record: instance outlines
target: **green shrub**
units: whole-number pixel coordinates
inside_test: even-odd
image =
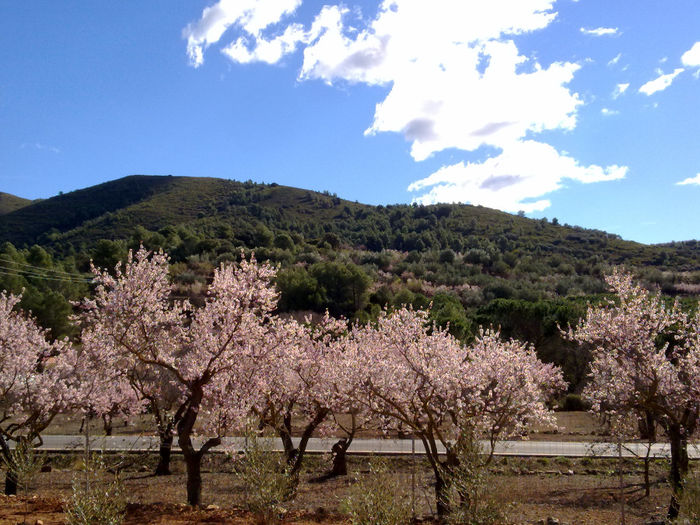
[[[505,511],[501,502],[496,499],[495,495],[498,491],[494,490],[490,474],[484,462],[484,457],[478,439],[466,433],[457,444],[456,451],[457,465],[445,469],[446,486],[445,501],[448,511],[446,523],[450,525],[486,525],[504,523],[506,519]]]
[[[126,506],[126,496],[124,488],[118,476],[111,476],[106,473],[101,459],[92,459],[85,467],[85,479],[73,479],[71,496],[65,505],[66,521],[67,525],[119,525],[124,521]]]
[[[681,505],[681,516],[683,519],[680,523],[686,523],[690,525],[700,525],[700,474],[696,472],[694,475],[691,475],[686,478]]]
[[[256,433],[252,432],[247,435],[246,446],[243,457],[237,460],[235,467],[235,474],[244,486],[246,495],[244,505],[247,510],[254,514],[258,524],[267,524],[276,523],[285,511],[282,505],[294,497],[298,479],[291,472],[291,468],[287,463],[283,454],[272,451],[271,446],[267,440],[260,439]]]
[[[355,479],[355,483],[351,486],[348,497],[343,501],[343,508],[350,518],[353,525],[403,525],[410,522],[411,514],[410,504],[403,497],[398,494],[398,485],[389,472],[388,465],[385,460],[375,458],[370,461],[369,473]]]

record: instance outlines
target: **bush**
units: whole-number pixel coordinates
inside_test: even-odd
[[[14,477],[18,487],[22,492],[25,498],[25,514],[27,514],[27,495],[31,484],[45,462],[45,454],[37,454],[33,444],[24,440],[19,441],[14,449],[10,451],[8,455],[3,454],[1,457],[6,469],[8,477]]]
[[[281,504],[294,498],[297,483],[297,479],[291,472],[291,468],[281,453],[273,452],[267,441],[260,439],[256,433],[252,432],[247,435],[246,446],[243,457],[236,462],[235,469],[235,474],[244,485],[246,497],[244,504],[245,508],[256,516],[257,523],[262,524],[276,523],[285,511]]]
[[[446,522],[451,525],[485,525],[506,522],[505,512],[502,503],[496,500],[494,494],[498,492],[494,490],[478,439],[469,432],[465,432],[456,447],[457,465],[445,469],[446,487],[446,504],[448,511]]]
[[[72,496],[65,506],[66,520],[67,525],[118,525],[123,522],[126,508],[126,496],[122,483],[118,476],[114,476],[109,482],[104,479],[109,476],[105,471],[104,465],[100,459],[90,461],[85,467],[85,480],[74,479],[72,485]]]
[[[398,485],[391,477],[386,460],[375,459],[370,461],[369,473],[361,477],[356,477],[355,482],[351,487],[348,496],[343,502],[344,511],[349,515],[352,525],[403,525],[410,522],[411,512],[409,503],[397,493]]]
[[[695,474],[687,477],[685,483],[681,505],[681,516],[683,519],[680,523],[687,523],[693,525],[700,525],[700,474],[696,472]]]

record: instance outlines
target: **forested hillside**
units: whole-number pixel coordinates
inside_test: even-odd
[[[624,240],[604,232],[559,224],[556,219],[534,220],[477,206],[461,205],[418,206],[414,205],[370,206],[344,200],[334,195],[275,185],[218,179],[159,176],[132,176],[26,205],[0,217],[0,286],[17,293],[25,288],[23,302],[55,336],[69,334],[70,303],[89,292],[89,267],[91,258],[96,266],[112,268],[140,243],[151,249],[162,249],[171,255],[171,273],[179,294],[200,302],[214,267],[254,251],[258,259],[275,261],[280,267],[277,282],[281,294],[280,309],[293,313],[325,311],[365,321],[374,318],[382,307],[406,304],[423,307],[433,304],[433,317],[463,339],[472,338],[478,325],[498,324],[506,334],[536,343],[541,356],[564,365],[568,379],[577,384],[584,373],[586,359],[560,340],[557,326],[577,321],[589,300],[597,301],[606,290],[601,277],[614,265],[625,265],[650,287],[691,302],[700,292],[700,243],[695,241],[649,246]]]
[[[4,215],[19,209],[28,205],[32,203],[31,200],[20,197],[6,193],[0,192],[0,215]]]

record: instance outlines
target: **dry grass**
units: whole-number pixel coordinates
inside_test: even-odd
[[[551,516],[570,524],[596,524],[619,523],[619,494],[614,463],[606,460],[530,459],[499,459],[493,466],[494,477],[493,490],[508,509],[511,524],[533,523]],[[180,457],[174,457],[174,475],[166,477],[151,477],[150,473],[155,457],[131,456],[133,463],[122,473],[129,502],[127,524],[164,523],[211,523],[234,524],[253,523],[240,508],[245,490],[230,472],[231,466],[223,456],[212,456],[206,464],[203,476],[203,509],[191,509],[184,505],[184,469]],[[309,458],[296,499],[288,505],[286,523],[348,523],[340,513],[340,503],[347,495],[352,476],[337,478],[317,485],[308,481],[328,467],[320,457]],[[28,524],[40,519],[46,524],[62,522],[61,501],[68,498],[79,461],[78,457],[52,456],[53,472],[40,473],[31,491]],[[416,515],[428,519],[434,510],[432,477],[426,464],[420,459],[414,465],[409,458],[391,458],[391,465],[398,493],[414,496]],[[644,493],[628,488],[627,523],[638,524],[663,516],[669,495],[665,482],[653,486],[651,498],[639,498]],[[24,505],[16,498],[3,498],[0,502],[0,524],[22,522]],[[641,465],[630,461],[626,465],[626,482],[641,483]],[[352,473],[367,471],[367,457],[351,457],[349,466]],[[664,462],[653,464],[653,479],[663,479],[667,468]],[[412,485],[412,471],[416,476]]]

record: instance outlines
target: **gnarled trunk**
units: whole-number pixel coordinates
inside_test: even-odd
[[[201,504],[201,451],[196,451],[193,446],[191,437],[196,420],[203,395],[203,390],[201,386],[197,385],[193,385],[189,399],[186,402],[186,407],[184,414],[177,427],[178,435],[178,443],[182,451],[186,465],[187,479],[186,483],[187,495],[187,503],[192,506],[197,506]]]
[[[332,458],[333,462],[331,472],[329,473],[329,477],[343,476],[347,475],[347,451],[352,441],[352,439],[343,438],[334,444],[331,450],[332,452]]]
[[[434,470],[435,478],[435,484],[434,484],[436,500],[436,508],[439,521],[444,523],[444,518],[448,515],[449,507],[447,500],[447,485],[440,469]]]
[[[680,502],[683,485],[683,481],[688,471],[688,466],[689,462],[687,448],[687,439],[684,433],[680,429],[671,427],[668,432],[670,441],[671,453],[670,481],[672,490],[672,494],[667,516],[669,520],[673,521],[678,517],[680,509]]]
[[[171,453],[173,441],[173,436],[170,432],[169,434],[160,436],[159,461],[155,471],[155,476],[171,475],[170,467]]]
[[[202,483],[201,476],[201,462],[204,455],[210,449],[221,444],[221,439],[217,437],[208,439],[197,452],[194,448],[191,437],[203,397],[203,390],[202,383],[196,383],[191,386],[190,395],[186,403],[186,408],[182,409],[183,415],[177,424],[178,443],[182,451],[186,465],[187,477],[186,485],[187,493],[187,503],[192,506],[199,506],[201,502]]]
[[[263,419],[263,422],[270,425],[275,429],[283,444],[286,461],[291,467],[291,475],[297,475],[301,468],[306,448],[309,440],[315,430],[325,419],[329,412],[326,408],[319,408],[311,421],[307,424],[302,433],[298,447],[293,446],[292,433],[292,411],[294,404],[290,403],[286,409],[283,419],[282,425],[274,425],[274,419],[270,420]]]
[[[435,492],[437,517],[440,523],[444,523],[449,511],[449,507],[447,499],[447,485],[445,476],[449,468],[450,459],[449,456],[446,462],[442,463],[439,456],[436,442],[430,430],[424,434],[419,432],[417,435],[423,444],[426,453],[426,457],[432,468],[435,478],[434,486]]]
[[[103,414],[102,416],[103,424],[103,428],[106,436],[111,436],[113,432],[113,425],[112,416],[108,414]]]
[[[199,506],[201,502],[202,483],[201,476],[201,462],[202,456],[198,451],[193,454],[184,454],[187,474],[186,486],[187,496],[187,503],[192,506]]]
[[[6,496],[13,495],[17,495],[18,481],[15,473],[10,470],[6,471],[5,482],[4,493]]]

